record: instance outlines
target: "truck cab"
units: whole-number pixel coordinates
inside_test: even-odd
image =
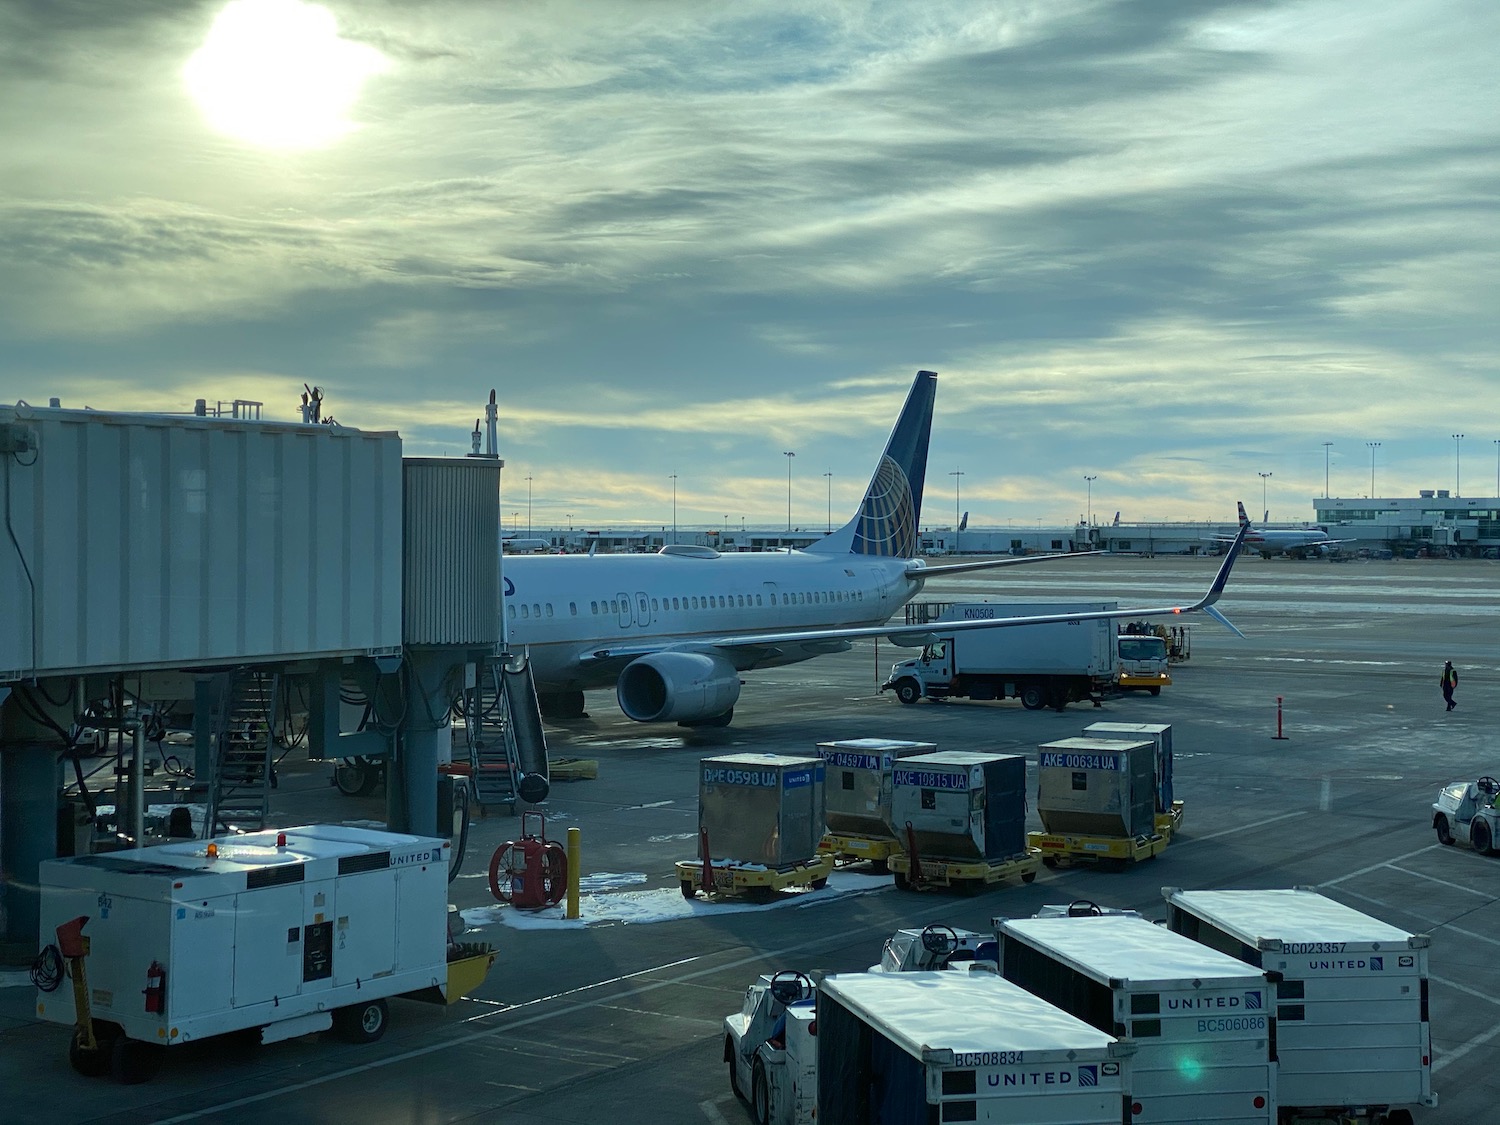
[[[1162,687],[1172,683],[1168,670],[1169,651],[1167,638],[1154,633],[1121,633],[1117,635],[1118,683],[1120,688],[1126,690],[1147,690],[1153,696],[1159,695]]]

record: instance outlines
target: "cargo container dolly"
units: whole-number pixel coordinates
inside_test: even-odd
[[[932,743],[873,738],[820,742],[817,748],[826,770],[826,832],[819,845],[820,854],[832,854],[839,863],[870,863],[877,872],[886,871],[888,858],[902,849],[890,825],[894,768],[906,758],[933,752],[938,748]]]
[[[1172,727],[1168,724],[1127,723],[1122,722],[1098,722],[1085,726],[1081,737],[1128,743],[1150,741],[1155,745],[1154,786],[1155,813],[1154,820],[1155,831],[1169,840],[1181,831],[1185,809],[1184,801],[1174,799],[1173,770]]]
[[[967,892],[972,892],[1006,879],[1014,878],[1028,884],[1034,881],[1043,863],[1043,854],[1040,849],[1029,848],[1018,854],[993,860],[965,860],[925,858],[916,844],[915,833],[910,832],[908,850],[891,855],[886,861],[897,889],[912,890],[941,887]]]
[[[449,937],[447,914],[448,841],[351,827],[315,825],[46,861],[40,867],[42,933],[58,940],[43,946],[35,973],[38,1017],[74,1026],[68,1053],[73,1068],[89,1078],[108,1073],[127,1085],[152,1078],[169,1047],[230,1032],[251,1031],[266,1044],[328,1029],[354,1043],[372,1043],[386,1032],[390,996],[449,1003],[481,984],[495,956],[488,946],[456,946]],[[71,977],[71,1004],[60,986]]]
[[[1091,736],[1065,739],[1039,747],[1037,809],[1044,831],[1028,833],[1027,846],[1038,849],[1048,867],[1082,863],[1103,863],[1116,868],[1154,858],[1167,848],[1171,833],[1158,830],[1159,816],[1181,823],[1181,802],[1163,806],[1163,772],[1160,742],[1143,734],[1118,732],[1112,737]]]
[[[707,858],[677,862],[676,869],[682,895],[687,899],[694,899],[700,891],[709,896],[741,897],[751,901],[769,902],[778,892],[800,886],[820,891],[837,865],[834,855],[826,854],[787,867],[775,868],[727,859],[714,860]],[[711,855],[707,831],[700,832],[700,851],[703,858]]]
[[[675,864],[682,895],[691,900],[700,890],[711,896],[737,896],[766,902],[786,888],[797,887],[823,888],[835,866],[834,856],[818,852],[824,833],[824,761],[818,758],[759,753],[740,753],[700,759],[699,828],[699,858]]]

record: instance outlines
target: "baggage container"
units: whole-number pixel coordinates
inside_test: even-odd
[[[1274,1125],[1277,1120],[1272,990],[1267,973],[1132,914],[1102,914],[1093,916],[996,919],[1002,975],[1101,1030],[1107,1030],[1136,1044],[1130,1089],[1136,1109],[1128,1120],[1138,1123]]]
[[[890,831],[899,841],[908,841],[908,825],[918,853],[925,858],[988,863],[1025,853],[1025,760],[1022,756],[961,751],[946,751],[904,758],[894,766]]]
[[[706,832],[712,859],[779,869],[806,863],[817,857],[819,843],[824,833],[824,765],[821,758],[758,753],[740,753],[700,759],[700,833]]]
[[[1155,786],[1156,812],[1160,814],[1172,812],[1174,799],[1173,782],[1172,730],[1171,724],[1158,724],[1111,722],[1097,722],[1083,728],[1082,737],[1134,743],[1145,740],[1153,741],[1156,747],[1155,762]]]
[[[819,983],[816,1013],[818,1056],[818,1125],[927,1125],[931,1122],[985,1121],[1024,1125],[1063,1123],[1111,1125],[1130,1120],[1130,1047],[988,971],[937,971],[834,975]]]
[[[1257,967],[1282,974],[1276,986],[1280,1101],[1284,1108],[1346,1110],[1360,1106],[1377,1113],[1398,1105],[1436,1105],[1431,1086],[1431,1042],[1428,1018],[1428,936],[1411,934],[1308,889],[1185,891],[1164,887],[1170,929]]]
[[[891,838],[889,823],[892,791],[892,773],[896,760],[937,751],[935,743],[865,738],[817,743],[817,748],[826,770],[826,826],[829,833],[874,839]]]
[[[1156,745],[1150,741],[1124,742],[1090,738],[1070,738],[1042,745],[1039,750],[1037,811],[1047,833],[1130,838],[1155,834],[1156,798]]]

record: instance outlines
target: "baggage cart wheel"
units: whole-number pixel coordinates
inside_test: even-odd
[[[898,871],[892,872],[893,882],[896,889],[901,890],[907,890],[910,886],[910,882],[906,873]]]
[[[75,1028],[69,1043],[68,1056],[70,1064],[76,1072],[88,1078],[101,1077],[110,1067],[111,1061],[110,1044],[106,1041],[97,1041],[97,1045],[91,1049],[82,1046],[82,1029]]]
[[[751,1108],[753,1117],[757,1125],[769,1125],[770,1115],[768,1083],[764,1063],[758,1055],[754,1062],[752,1073]]]
[[[121,1035],[114,1039],[110,1047],[110,1072],[115,1081],[125,1085],[139,1084],[148,1081],[157,1074],[161,1066],[165,1048],[157,1044],[144,1042]]]
[[[1409,1110],[1403,1109],[1393,1109],[1385,1116],[1385,1125],[1414,1125],[1414,1119],[1412,1114]]]
[[[375,999],[335,1010],[333,1014],[333,1027],[339,1037],[356,1044],[372,1043],[383,1037],[388,1023],[388,1008],[385,999]]]
[[[772,902],[777,896],[777,889],[768,885],[756,885],[745,888],[744,896],[749,902],[757,904],[766,904]]]
[[[1476,817],[1471,826],[1471,842],[1474,850],[1480,854],[1487,855],[1491,853],[1493,843],[1488,825]]]
[[[1440,814],[1436,817],[1434,825],[1438,841],[1444,846],[1453,846],[1456,842],[1451,831],[1447,818]]]
[[[823,889],[827,886],[828,880],[826,876],[813,879],[810,883],[810,888],[815,891]]]
[[[1026,884],[1029,884],[1035,881],[1037,873],[1034,869],[1023,873],[1021,876],[1021,881]]]
[[[1044,857],[1042,861],[1045,866],[1050,869],[1055,869],[1060,865],[1057,857],[1050,855]]]
[[[696,897],[696,887],[692,880],[685,879],[680,881],[680,888],[683,897],[688,900],[694,900]]]

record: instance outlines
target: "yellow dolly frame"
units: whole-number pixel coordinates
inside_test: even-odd
[[[1155,825],[1156,833],[1164,837],[1170,842],[1173,837],[1180,833],[1184,817],[1184,802],[1180,800],[1173,800],[1170,812],[1155,814]]]
[[[886,870],[889,857],[902,853],[901,845],[893,838],[859,837],[828,833],[819,841],[819,855],[832,855],[836,861],[848,863],[871,862],[880,870]]]
[[[965,891],[973,891],[1006,878],[1015,877],[1024,883],[1034,882],[1042,863],[1042,852],[1030,846],[1025,852],[994,861],[969,861],[924,858],[920,855],[912,825],[907,823],[908,848],[890,856],[887,862],[897,889],[920,889],[927,886],[949,887]]]
[[[789,887],[807,886],[814,890],[822,889],[836,866],[833,854],[821,854],[815,858],[784,868],[771,868],[757,864],[746,864],[733,861],[715,862],[706,858],[679,862],[675,865],[683,897],[692,901],[700,890],[710,896],[741,897],[758,902],[769,902],[779,892]],[[700,835],[701,855],[709,855],[706,833]]]
[[[1027,838],[1029,846],[1040,851],[1043,857],[1042,862],[1049,867],[1056,867],[1065,863],[1071,865],[1081,862],[1096,862],[1105,861],[1116,866],[1152,859],[1164,850],[1169,842],[1170,836],[1158,832],[1132,837],[1086,836],[1045,833],[1030,833]]]

